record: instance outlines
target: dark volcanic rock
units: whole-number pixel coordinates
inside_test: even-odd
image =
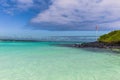
[[[100,42],[91,42],[89,43],[85,43],[79,44],[75,44],[74,47],[85,48],[90,48],[88,47],[93,48],[120,48],[120,44],[113,44]]]

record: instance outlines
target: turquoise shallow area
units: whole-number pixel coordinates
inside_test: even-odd
[[[67,47],[61,47],[52,45],[50,45],[55,43],[51,42],[0,42],[0,80],[120,80],[120,55],[101,50],[98,51],[100,52],[73,48]]]

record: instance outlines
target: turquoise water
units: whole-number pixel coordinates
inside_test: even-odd
[[[51,45],[51,44],[55,44],[52,42],[0,42],[0,80],[120,80],[120,55],[118,54],[114,54],[111,52],[102,50],[96,51],[92,51],[80,49],[73,48],[67,47],[63,47]]]

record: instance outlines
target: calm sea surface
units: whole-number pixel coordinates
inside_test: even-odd
[[[88,50],[72,48],[68,47],[65,47],[55,46],[51,44],[57,44],[61,42],[0,42],[0,80],[120,80],[120,55],[118,54],[113,53],[109,51],[101,50]]]

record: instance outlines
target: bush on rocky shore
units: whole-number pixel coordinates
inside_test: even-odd
[[[117,31],[113,31],[107,34],[100,36],[101,37],[97,39],[99,40],[95,42],[83,43],[81,44],[77,44],[73,45],[76,47],[83,48],[101,48],[114,49],[116,51],[117,50],[118,51],[119,50],[120,52],[120,30],[115,30]]]
[[[98,38],[98,41],[101,42],[115,44],[119,44],[120,42],[120,30],[115,30],[117,31],[113,31],[107,34],[100,36],[100,38]]]

